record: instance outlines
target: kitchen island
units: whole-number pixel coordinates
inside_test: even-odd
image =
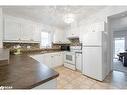
[[[11,55],[10,57],[9,64],[4,66],[0,66],[0,86],[12,87],[12,89],[24,89],[41,88],[48,88],[46,89],[51,88],[56,88],[56,78],[60,75],[57,72],[43,64],[44,63],[40,63],[27,55]]]

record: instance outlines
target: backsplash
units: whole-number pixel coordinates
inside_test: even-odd
[[[75,46],[81,45],[80,40],[79,42],[79,38],[72,38],[74,39],[69,39],[71,43],[70,45],[77,45]]]
[[[36,48],[40,48],[40,44],[38,43],[12,43],[4,42],[3,45],[4,48],[13,49],[17,46],[20,45],[22,49],[27,49],[28,48],[32,49]]]

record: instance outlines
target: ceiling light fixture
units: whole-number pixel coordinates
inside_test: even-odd
[[[73,22],[74,22],[74,18],[75,18],[74,14],[70,13],[66,14],[64,16],[64,21],[65,23],[70,24]]]

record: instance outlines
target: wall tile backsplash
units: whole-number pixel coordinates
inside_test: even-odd
[[[10,43],[4,42],[3,45],[4,48],[13,49],[17,47],[19,45],[20,45],[22,49],[28,49],[39,48],[40,46],[40,44],[38,43]]]
[[[71,45],[81,45],[81,44],[79,40],[79,38],[75,38],[73,39],[69,39],[71,43]]]

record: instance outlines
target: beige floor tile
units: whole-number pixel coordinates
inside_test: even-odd
[[[121,72],[115,71],[114,71],[108,75],[104,81],[102,82],[92,79],[86,76],[81,74],[80,72],[74,71],[70,69],[66,68],[63,66],[61,67],[55,68],[56,71],[60,74],[58,78],[57,79],[57,88],[60,89],[127,89],[127,74]]]

